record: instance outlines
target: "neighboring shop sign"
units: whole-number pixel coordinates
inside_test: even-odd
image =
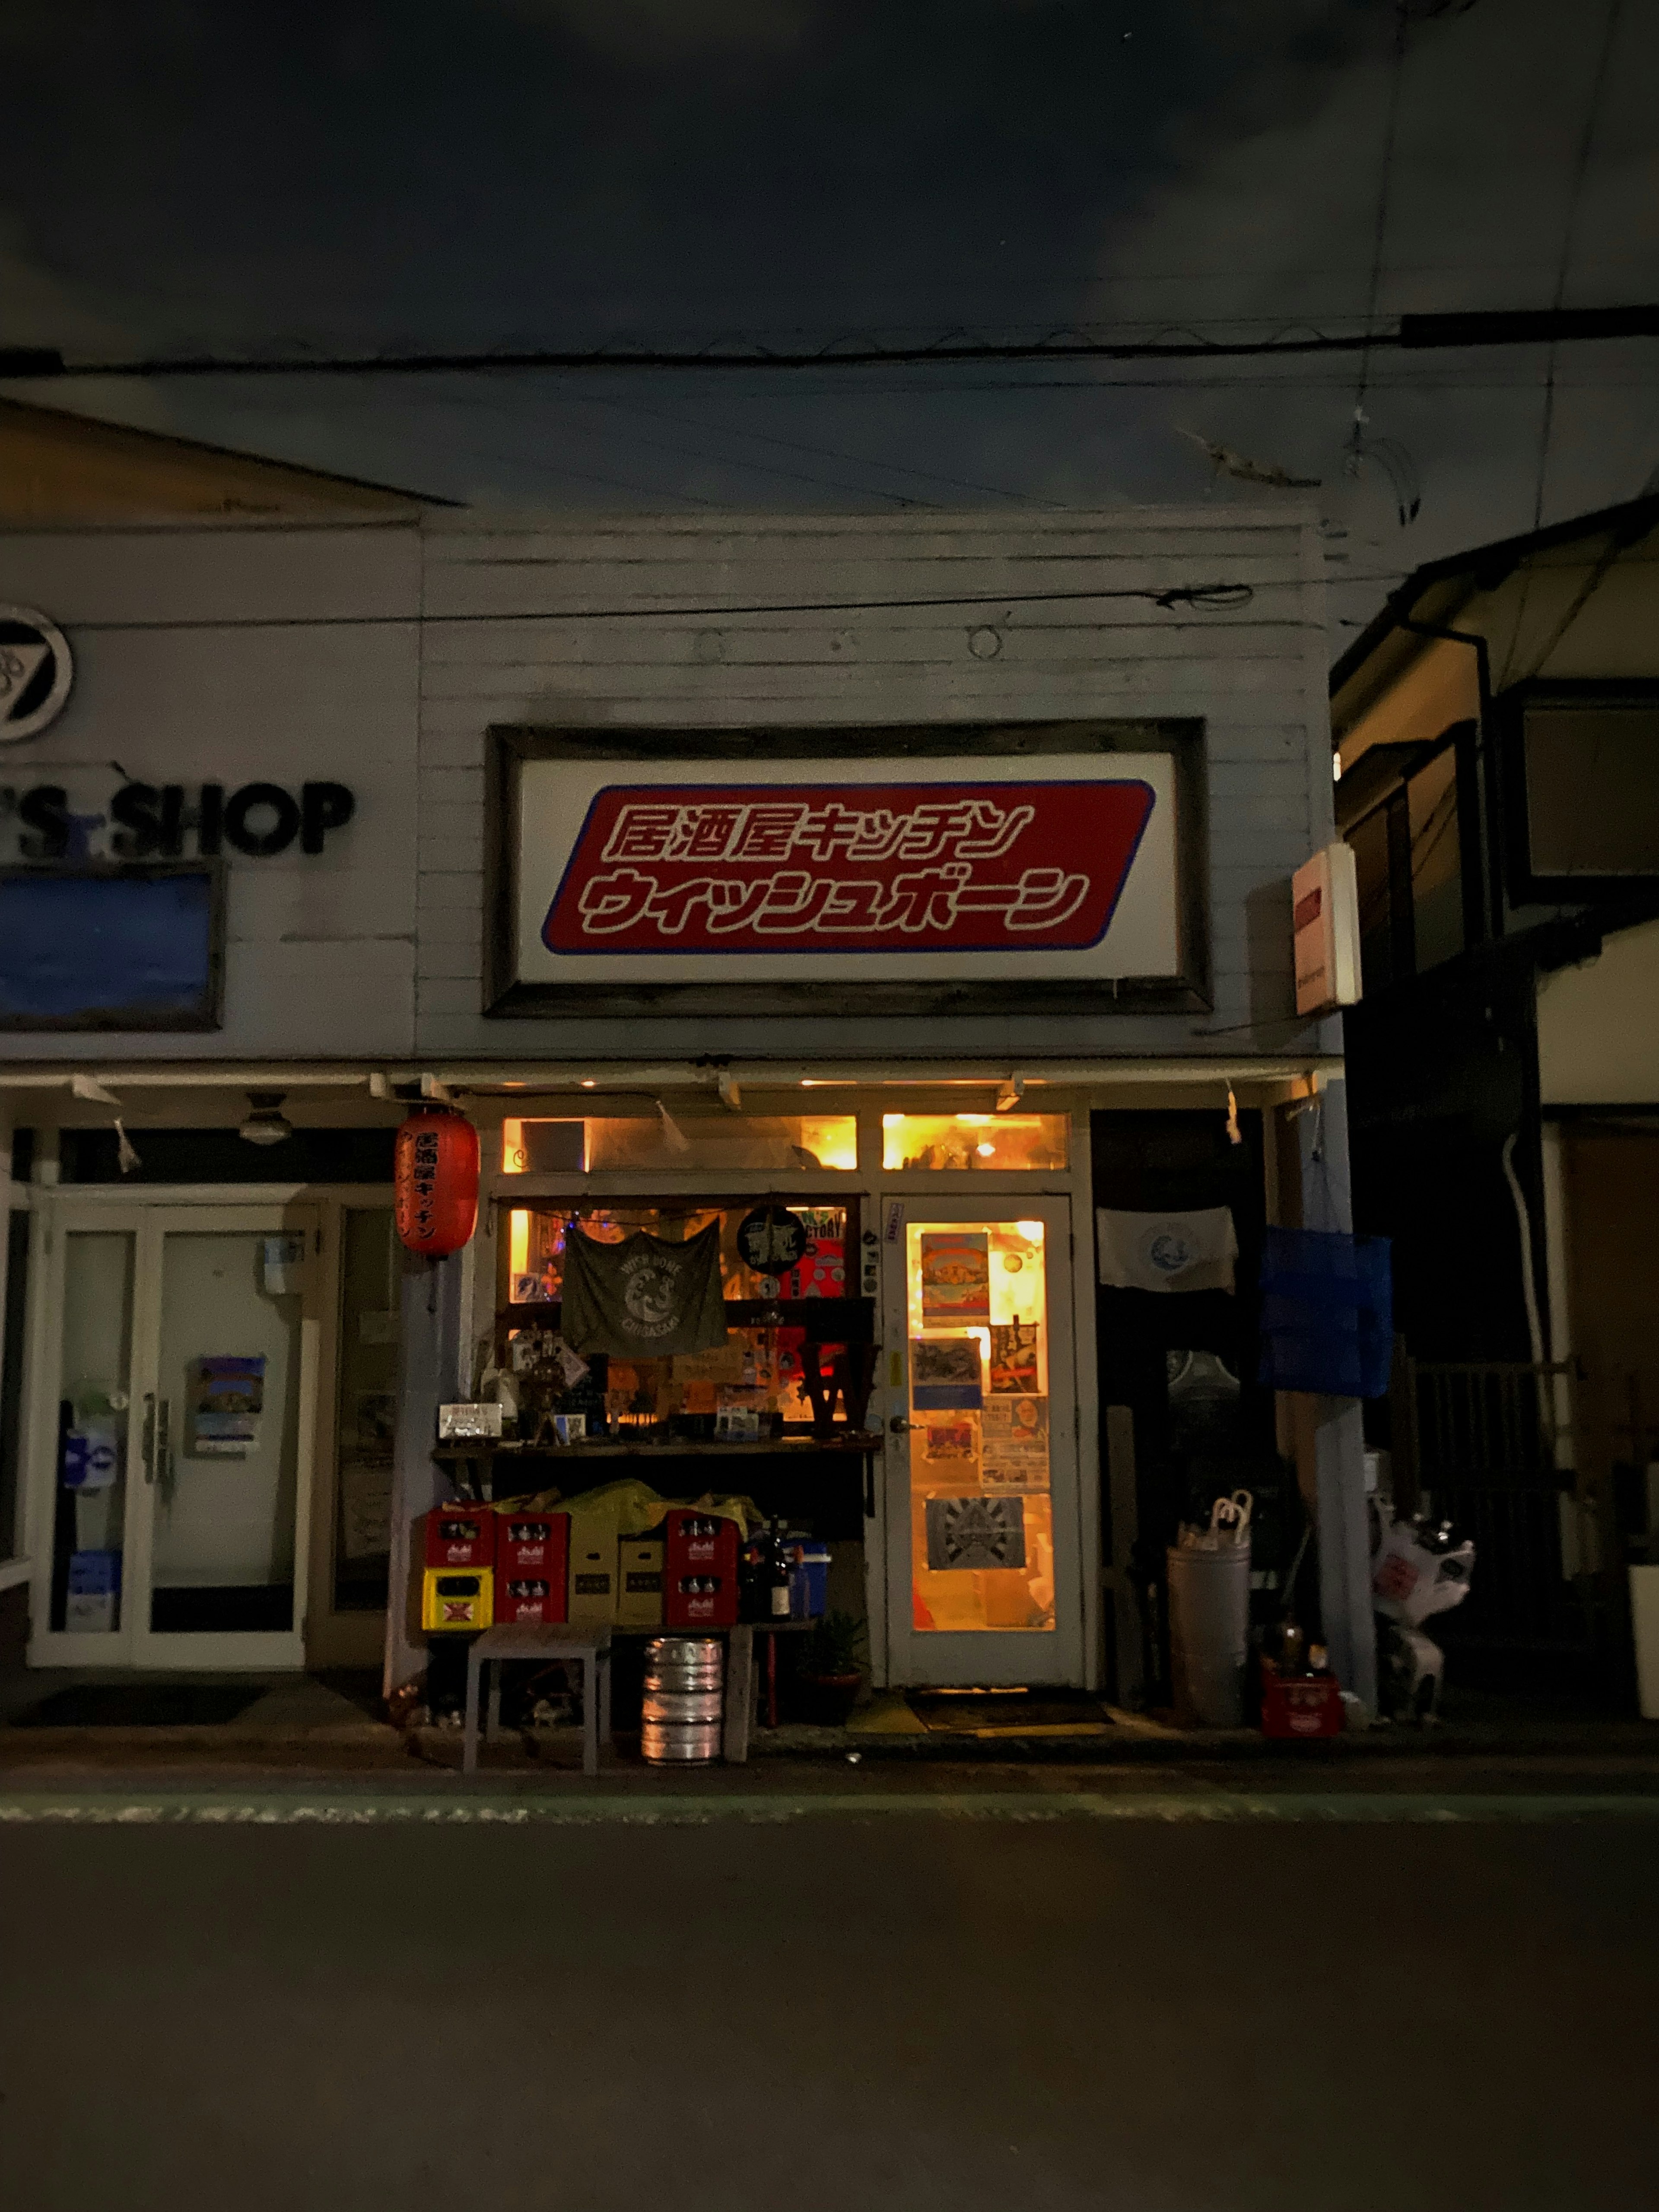
[[[902,752],[860,757],[872,743],[915,738],[917,732],[848,732],[846,757],[790,757],[790,734],[737,762],[702,739],[698,758],[632,758],[611,732],[608,758],[593,758],[574,737],[544,753],[532,733],[498,732],[497,824],[505,833],[497,924],[495,1011],[579,994],[586,999],[738,988],[744,1001],[821,984],[892,1000],[896,982],[915,1005],[963,996],[915,988],[987,981],[1103,986],[1103,997],[1194,989],[1194,914],[1182,904],[1183,851],[1195,828],[1175,743],[1158,750],[1158,728],[1142,726],[1135,750],[1092,745],[1087,726],[1020,751],[974,749],[971,732],[927,732]],[[811,732],[815,755],[835,740]]]
[[[67,641],[55,623],[36,610],[0,604],[0,745],[19,743],[39,733],[54,721],[67,702],[73,680],[73,659]]]
[[[131,781],[97,798],[57,782],[40,782],[22,788],[0,787],[0,861],[143,860],[217,856],[228,850],[252,858],[272,857],[296,845],[307,855],[322,854],[328,833],[343,828],[355,813],[355,795],[348,787],[330,781],[306,782],[295,791],[270,782],[252,781],[232,788],[215,782],[196,787]]]

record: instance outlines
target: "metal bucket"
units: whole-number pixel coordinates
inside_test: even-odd
[[[719,1759],[722,1746],[722,1725],[718,1722],[663,1722],[647,1720],[642,1723],[641,1743],[643,1758],[651,1764],[688,1763],[708,1763]]]
[[[1211,1549],[1171,1547],[1167,1553],[1172,1671],[1178,1716],[1203,1726],[1237,1729],[1243,1725],[1245,1677],[1249,1643],[1250,1547],[1248,1541]]]

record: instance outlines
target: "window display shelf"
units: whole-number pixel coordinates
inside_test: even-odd
[[[752,1457],[760,1455],[863,1453],[877,1449],[883,1441],[879,1431],[850,1431],[829,1437],[788,1436],[756,1440],[689,1440],[675,1438],[600,1439],[568,1444],[535,1444],[516,1439],[447,1441],[433,1446],[432,1457],[439,1462],[534,1457],[551,1461],[591,1458]]]

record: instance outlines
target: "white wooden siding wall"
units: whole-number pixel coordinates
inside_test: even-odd
[[[68,632],[76,659],[76,684],[63,716],[38,738],[0,750],[0,784],[21,790],[79,769],[106,799],[124,779],[178,783],[272,781],[295,790],[306,780],[343,781],[356,793],[356,817],[313,857],[297,849],[262,860],[229,854],[224,1027],[191,1036],[0,1034],[0,1060],[236,1059],[405,1054],[413,1049],[415,767],[420,544],[414,526],[197,526],[0,535],[0,599],[42,608]]]
[[[655,518],[532,527],[517,520],[441,519],[426,526],[420,734],[417,1042],[431,1056],[853,1052],[920,1054],[965,1048],[992,1055],[1280,1052],[1313,1036],[1292,1026],[1288,876],[1333,831],[1321,550],[1313,522],[1299,507],[1037,516]],[[1208,725],[1214,1015],[875,1018],[487,1021],[480,1014],[485,730],[493,722],[602,727],[854,724],[1201,715]],[[748,616],[653,617],[651,607],[875,599],[1246,582],[1255,594],[1243,610],[1218,613],[1121,599]],[[1002,640],[994,658],[976,657],[969,634],[989,623]],[[622,619],[578,618],[599,608],[644,609]]]

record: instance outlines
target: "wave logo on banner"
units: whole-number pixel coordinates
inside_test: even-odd
[[[543,927],[543,941],[553,953],[814,952],[833,947],[872,952],[1083,950],[1099,943],[1109,925],[1155,804],[1152,787],[1139,781],[606,787],[595,796]]]

